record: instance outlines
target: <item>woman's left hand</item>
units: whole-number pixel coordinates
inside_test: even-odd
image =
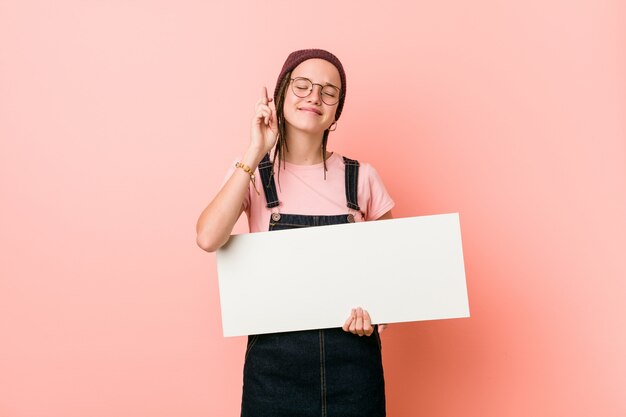
[[[356,308],[357,309],[352,309],[350,317],[346,321],[342,327],[344,331],[349,332],[362,336],[364,335],[369,336],[374,332],[374,328],[371,322],[371,319],[368,312],[360,307]],[[379,333],[382,333],[387,326],[386,324],[379,324]]]

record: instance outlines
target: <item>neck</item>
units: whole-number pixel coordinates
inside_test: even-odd
[[[297,165],[313,165],[323,162],[322,152],[321,145],[322,147],[323,134],[309,134],[305,132],[292,131],[287,133],[286,138],[286,142],[288,150],[285,154],[285,161]],[[328,157],[330,153],[327,152],[323,159]]]

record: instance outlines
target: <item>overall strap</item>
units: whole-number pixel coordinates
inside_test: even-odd
[[[264,156],[258,167],[261,178],[261,186],[263,189],[265,196],[268,209],[280,205],[277,194],[276,187],[273,175],[273,164],[270,160],[269,153]]]
[[[357,193],[358,185],[359,161],[350,159],[344,156],[343,159],[345,166],[345,189],[347,204],[348,207],[356,211],[360,211],[360,207],[358,205],[358,197]]]

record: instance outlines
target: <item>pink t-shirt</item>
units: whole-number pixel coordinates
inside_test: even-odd
[[[307,165],[297,165],[289,163],[281,164],[280,173],[280,183],[278,179],[278,162],[276,162],[274,180],[280,205],[269,210],[266,206],[266,200],[261,185],[261,177],[257,168],[255,172],[257,186],[260,194],[258,196],[251,183],[243,203],[245,211],[248,217],[250,232],[260,232],[269,230],[270,215],[274,212],[305,215],[335,215],[352,213],[357,221],[376,220],[391,209],[394,204],[377,172],[370,164],[360,162],[358,181],[358,204],[363,214],[347,207],[345,191],[345,167],[342,157],[335,152],[326,161],[328,171],[324,180],[323,164]],[[227,180],[235,170],[234,161],[226,177]]]

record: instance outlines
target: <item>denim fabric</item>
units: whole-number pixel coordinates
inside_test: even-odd
[[[270,224],[269,231],[291,229],[316,226],[321,226],[346,223],[351,222],[349,217],[353,217],[352,214],[332,215],[308,216],[288,214],[282,214],[281,212],[279,220],[270,219]]]
[[[256,335],[250,336],[246,353],[241,417],[385,417],[385,404],[384,381],[380,347],[380,340],[377,330],[369,337],[361,337],[344,331],[340,328]]]
[[[270,159],[269,154],[266,154],[260,163],[258,167],[261,178],[262,188],[265,195],[268,208],[272,208],[278,206],[279,202],[276,190],[275,182],[273,176],[273,165]]]
[[[345,185],[347,204],[348,207],[355,210],[360,211],[360,207],[358,205],[358,197],[357,190],[359,167],[360,166],[358,161],[343,157],[343,159],[345,166]]]
[[[385,396],[380,337],[376,326],[372,336],[360,337],[337,328],[255,335],[249,336],[245,359],[241,417],[385,417]],[[270,222],[269,231],[347,223],[354,221],[351,214],[328,216],[317,216],[275,213]],[[356,174],[346,166],[346,189],[355,190],[358,176],[358,161]],[[274,196],[271,191],[265,194],[269,202]]]

